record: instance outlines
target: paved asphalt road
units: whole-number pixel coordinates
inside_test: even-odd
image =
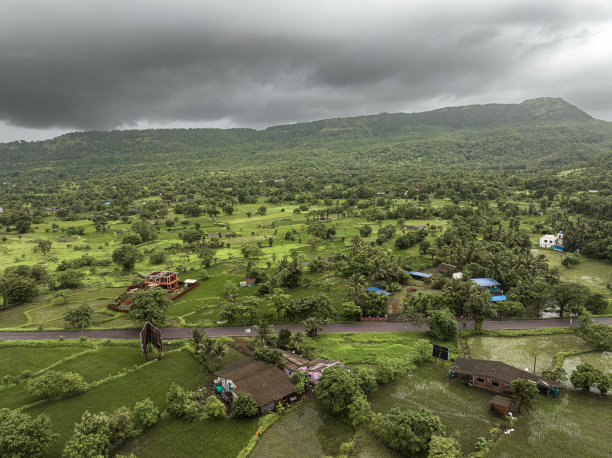
[[[371,332],[394,332],[428,330],[426,326],[419,328],[406,323],[389,323],[381,321],[375,321],[351,324],[331,324],[325,327],[324,333]],[[536,329],[560,327],[570,327],[570,319],[545,319],[538,320],[485,321],[483,329],[496,330]],[[0,332],[0,340],[24,340],[57,339],[62,336],[66,339],[77,339],[82,334],[78,331],[24,331],[20,332]],[[84,331],[83,334],[89,338],[134,339],[139,338],[139,329],[125,329],[123,330],[102,330]],[[256,333],[256,329],[240,326],[238,327],[222,327],[204,328],[208,337],[236,336],[248,336]],[[162,328],[162,337],[167,340],[191,337],[191,328]],[[292,332],[305,330],[302,325],[287,325],[283,326],[275,326],[276,333],[282,327],[288,327]],[[596,324],[601,322],[612,325],[612,317],[595,318]],[[473,328],[473,323],[469,320],[466,324],[466,329]],[[577,325],[576,319],[573,319],[573,326]],[[460,323],[459,328],[464,328]]]

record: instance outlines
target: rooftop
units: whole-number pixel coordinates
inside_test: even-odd
[[[489,278],[472,278],[471,280],[479,286],[487,287],[494,286],[500,286],[500,283],[493,279]]]
[[[280,369],[275,366],[262,361],[258,361],[251,357],[248,357],[230,364],[225,368],[215,373],[216,376],[227,379],[232,381],[237,393],[249,393],[254,397],[260,407],[261,407],[273,401],[279,400],[295,392],[295,388],[289,377]]]
[[[470,375],[489,376],[501,381],[508,383],[518,379],[530,380],[540,385],[551,388],[560,386],[559,384],[548,381],[537,375],[514,367],[500,361],[484,360],[461,358],[457,358],[450,367],[449,369],[460,375]]]

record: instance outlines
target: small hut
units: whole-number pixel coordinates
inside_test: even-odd
[[[509,398],[502,396],[496,395],[491,401],[490,405],[492,410],[500,414],[504,415],[508,414],[513,404],[513,400]]]

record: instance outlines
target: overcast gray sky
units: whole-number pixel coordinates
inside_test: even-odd
[[[209,1],[109,0],[0,0],[0,141],[43,139],[76,130],[163,127],[262,127],[309,120],[385,112],[416,112],[447,106],[494,102],[515,103],[534,97],[561,97],[597,118],[612,121],[612,0],[472,0],[450,1],[428,0],[349,0]]]

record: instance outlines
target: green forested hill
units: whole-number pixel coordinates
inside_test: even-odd
[[[447,108],[421,113],[406,114],[402,113],[340,118],[272,127],[261,131],[250,129],[165,129],[75,133],[40,142],[14,142],[0,145],[0,157],[3,165],[0,176],[21,173],[34,176],[39,173],[48,174],[118,172],[127,167],[138,167],[144,170],[196,167],[211,170],[261,168],[276,170],[310,167],[337,167],[345,169],[404,167],[409,169],[446,167],[496,169],[528,169],[542,167],[568,167],[593,159],[603,152],[612,150],[612,123],[596,120],[577,108],[560,99],[532,99],[519,104],[494,104]]]

